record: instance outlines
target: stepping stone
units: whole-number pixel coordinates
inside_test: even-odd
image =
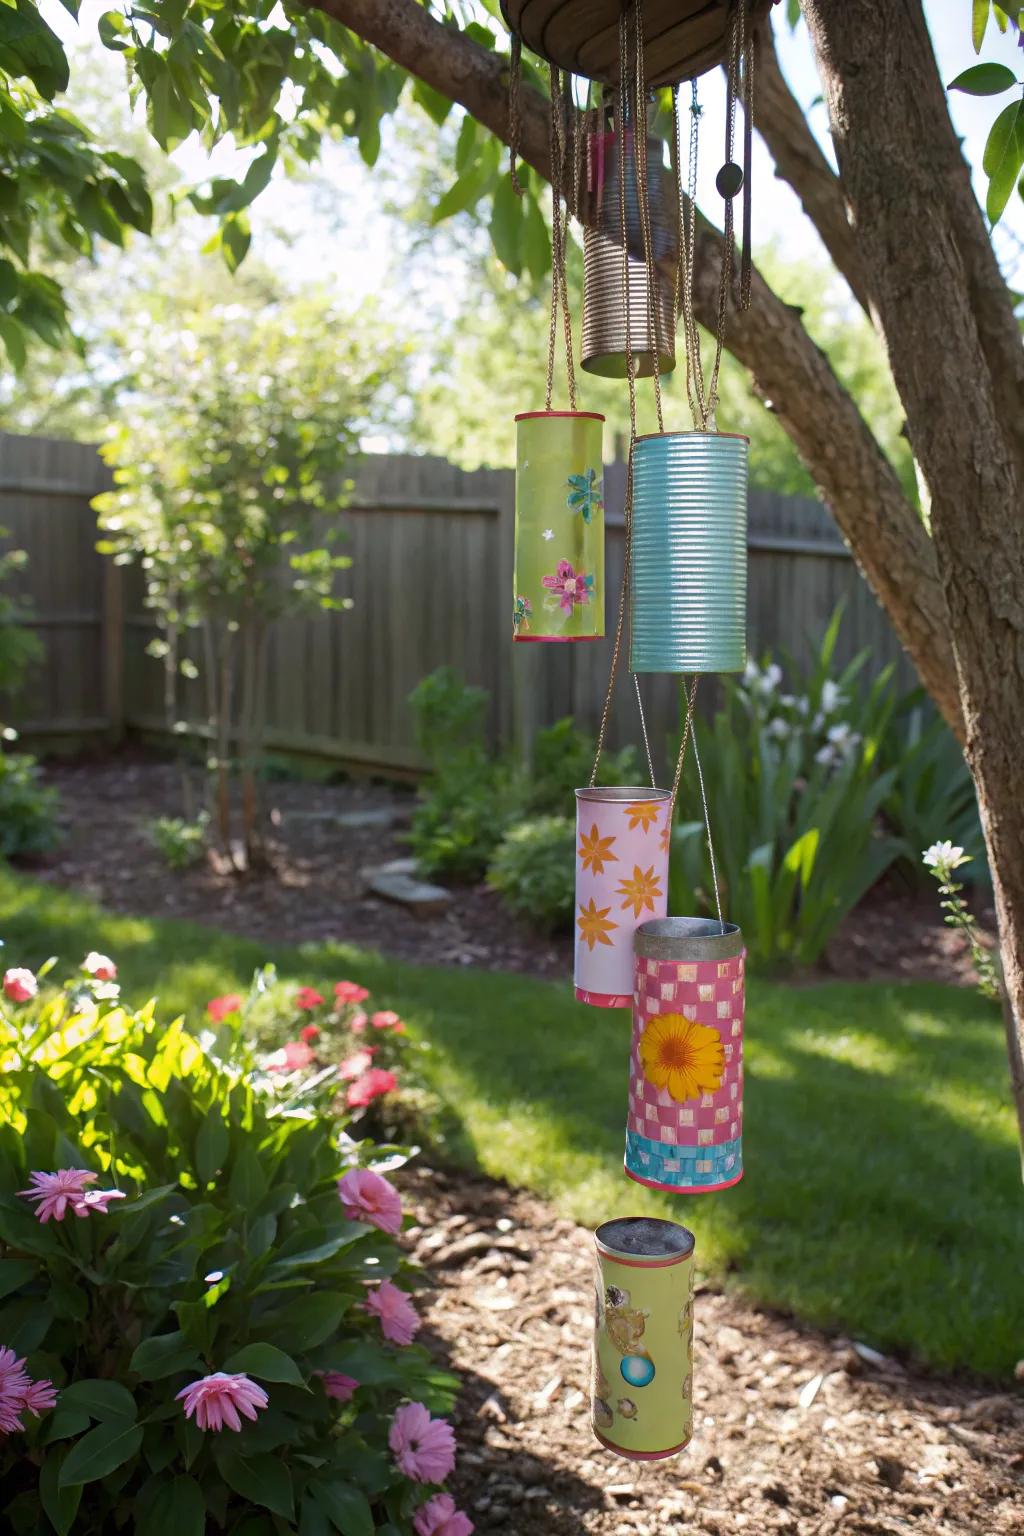
[[[363,870],[362,874],[369,892],[405,906],[421,917],[438,916],[451,905],[453,895],[446,889],[417,878],[415,860],[401,859],[373,868]]]

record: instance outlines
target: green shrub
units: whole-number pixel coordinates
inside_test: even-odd
[[[550,933],[571,929],[574,910],[575,868],[575,822],[567,817],[545,816],[521,823],[507,832],[495,855],[488,872],[488,882],[502,894],[509,907],[525,917],[540,931]]]
[[[741,925],[752,958],[764,965],[814,964],[843,919],[897,858],[909,854],[905,841],[886,834],[879,826],[881,808],[895,787],[897,770],[879,768],[879,748],[893,712],[890,668],[867,690],[856,683],[867,655],[858,656],[834,681],[829,675],[840,621],[836,614],[799,695],[782,692],[783,669],[768,657],[761,668],[751,662],[741,683],[726,682],[724,702],[710,723],[697,719],[695,729],[703,767],[724,915]],[[713,882],[703,820],[685,820],[674,832],[670,884],[672,912],[714,912]],[[687,770],[682,804],[699,806],[692,761]]]
[[[965,878],[975,884],[990,878],[973,780],[957,741],[943,720],[935,714],[920,688],[905,696],[898,704],[891,725],[882,738],[879,755],[880,767],[895,769],[896,779],[883,804],[884,819],[892,831],[906,842],[910,853],[900,860],[899,869],[916,884],[925,885],[929,877],[921,855],[938,840],[946,839],[962,848],[973,863]]]
[[[29,754],[0,752],[0,858],[10,859],[49,851],[58,841],[57,811],[59,800],[56,790],[43,784],[36,759]]]
[[[532,814],[575,815],[574,789],[589,784],[596,750],[596,738],[579,730],[570,716],[539,732],[534,743],[527,808]],[[603,752],[597,780],[600,785],[626,785],[644,782],[637,752],[631,745],[616,753]]]
[[[148,832],[151,840],[169,868],[179,871],[196,865],[202,861],[206,851],[209,819],[205,812],[192,821],[177,817],[158,817],[149,823]]]
[[[268,1077],[227,1063],[238,1029],[238,999],[223,999],[225,1018],[207,1050],[181,1023],[158,1021],[152,1004],[136,1013],[109,1004],[108,995],[78,981],[69,992],[0,1009],[0,1343],[25,1357],[28,1374],[55,1382],[58,1405],[0,1440],[0,1525],[15,1536],[98,1536],[129,1529],[141,1536],[229,1531],[254,1536],[385,1530],[410,1536],[414,1511],[429,1493],[398,1470],[387,1441],[396,1406],[404,1396],[443,1412],[455,1386],[417,1345],[393,1346],[363,1305],[368,1283],[413,1281],[394,1236],[374,1225],[347,1219],[335,1184],[345,1165],[338,1151],[337,1123],[318,1106],[316,1080],[278,1093]],[[244,1374],[268,1400],[239,1431],[201,1429],[179,1399],[185,1388],[214,1372]],[[80,1169],[126,1196],[77,1219],[40,1220],[23,1194],[34,1170]],[[341,1373],[357,1382],[351,1401],[328,1394],[325,1373]],[[322,1087],[333,1096],[339,1079],[334,1064]],[[364,1148],[344,1137],[349,1163]]]

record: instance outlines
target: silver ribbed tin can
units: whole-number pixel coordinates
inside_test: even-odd
[[[585,371],[604,377],[625,378],[627,373],[627,301],[623,275],[619,153],[618,134],[604,129],[589,139],[588,156],[596,221],[584,228],[584,278],[581,362]],[[663,162],[663,141],[648,137],[648,201],[650,209],[650,236],[654,267],[654,333],[658,340],[659,373],[668,374],[675,366],[675,314],[673,277],[678,250],[678,219],[674,180]],[[654,374],[654,347],[648,303],[648,275],[637,191],[632,129],[626,128],[626,221],[628,260],[628,331],[637,378]]]
[[[737,434],[686,432],[639,437],[633,449],[633,521],[631,575],[632,624],[630,666],[633,672],[726,673],[743,671],[746,661],[747,521],[748,438]]]

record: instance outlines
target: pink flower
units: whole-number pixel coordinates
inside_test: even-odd
[[[23,1003],[35,997],[38,991],[38,983],[33,973],[25,968],[10,968],[4,973],[2,986],[4,993],[10,1001],[17,1003]]]
[[[389,1432],[389,1444],[399,1470],[411,1479],[424,1483],[439,1483],[449,1476],[455,1464],[455,1435],[447,1421],[432,1418],[424,1405],[413,1402],[400,1406],[396,1411]]]
[[[339,1372],[329,1371],[316,1372],[321,1378],[325,1392],[328,1397],[344,1403],[350,1400],[360,1384],[356,1379]]]
[[[338,1192],[347,1220],[366,1222],[391,1235],[399,1235],[402,1224],[402,1206],[399,1194],[387,1179],[371,1170],[353,1168],[338,1180]]]
[[[21,1415],[27,1411],[37,1416],[53,1408],[57,1400],[57,1394],[51,1380],[32,1380],[24,1369],[25,1361],[16,1357],[12,1349],[0,1346],[0,1434],[9,1434],[25,1429]]]
[[[31,1382],[24,1394],[24,1408],[36,1416],[55,1407],[58,1395],[56,1389],[51,1381],[47,1379],[40,1379]]]
[[[390,1010],[384,1010],[374,1013],[371,1019],[372,1026],[376,1029],[391,1029],[399,1033],[404,1032],[403,1022],[398,1014]]]
[[[394,1090],[397,1084],[396,1075],[387,1070],[374,1068],[366,1072],[352,1083],[347,1093],[346,1102],[350,1108],[365,1107],[377,1097]]]
[[[110,1201],[126,1198],[124,1192],[114,1189],[102,1191],[87,1191],[78,1199],[72,1201],[72,1208],[76,1216],[83,1218],[94,1212],[101,1214],[108,1214],[107,1207]]]
[[[561,559],[558,563],[556,576],[542,576],[542,587],[559,595],[560,599],[559,605],[564,612],[571,615],[575,604],[584,605],[592,594],[594,578],[583,573],[576,573],[570,562]]]
[[[240,1011],[245,1001],[240,994],[228,994],[210,1000],[207,1005],[207,1013],[212,1021],[219,1022],[229,1015]]]
[[[45,1224],[52,1218],[59,1222],[63,1220],[68,1207],[75,1211],[76,1203],[83,1199],[88,1185],[97,1179],[98,1175],[87,1170],[75,1169],[62,1169],[54,1173],[34,1172],[30,1174],[31,1188],[18,1192],[20,1196],[36,1203],[36,1215],[41,1224]]]
[[[389,1280],[384,1280],[369,1292],[363,1309],[379,1319],[383,1336],[391,1342],[404,1346],[410,1344],[420,1326],[420,1320],[408,1296]]]
[[[303,986],[298,989],[295,996],[295,1006],[301,1010],[311,1010],[323,1004],[324,1000],[323,996],[311,987]]]
[[[176,1395],[176,1400],[183,1400],[186,1418],[191,1418],[194,1412],[199,1429],[219,1431],[226,1425],[236,1432],[242,1429],[239,1412],[250,1420],[256,1420],[258,1410],[267,1408],[268,1394],[245,1374],[228,1374],[217,1372],[192,1383]]]
[[[339,1004],[356,1004],[365,1000],[369,995],[368,989],[348,980],[344,980],[335,984],[334,993]]]
[[[117,966],[110,957],[91,950],[82,963],[82,969],[95,980],[102,981],[114,981],[117,976]]]
[[[308,1044],[320,1037],[321,1031],[318,1025],[312,1024],[308,1024],[300,1029],[300,1040]]]
[[[269,1070],[277,1072],[289,1072],[299,1070],[309,1065],[315,1056],[309,1045],[299,1041],[290,1041],[280,1050],[267,1057],[265,1064]]]
[[[355,1034],[360,1034],[366,1031],[368,1020],[367,1014],[361,1009],[357,1009],[348,1021],[348,1026],[351,1032]]]
[[[457,1510],[453,1498],[448,1494],[439,1494],[430,1499],[417,1510],[414,1520],[414,1528],[418,1536],[470,1536],[475,1527],[467,1515]]]
[[[345,1081],[350,1081],[358,1078],[370,1070],[375,1052],[373,1047],[368,1047],[355,1053],[344,1060],[339,1067],[339,1076]]]

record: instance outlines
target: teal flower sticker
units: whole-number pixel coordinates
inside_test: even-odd
[[[585,523],[589,524],[596,513],[600,512],[603,507],[602,485],[596,469],[590,467],[582,474],[573,474],[568,477],[569,493],[567,499],[567,504],[571,511],[580,513]]]

